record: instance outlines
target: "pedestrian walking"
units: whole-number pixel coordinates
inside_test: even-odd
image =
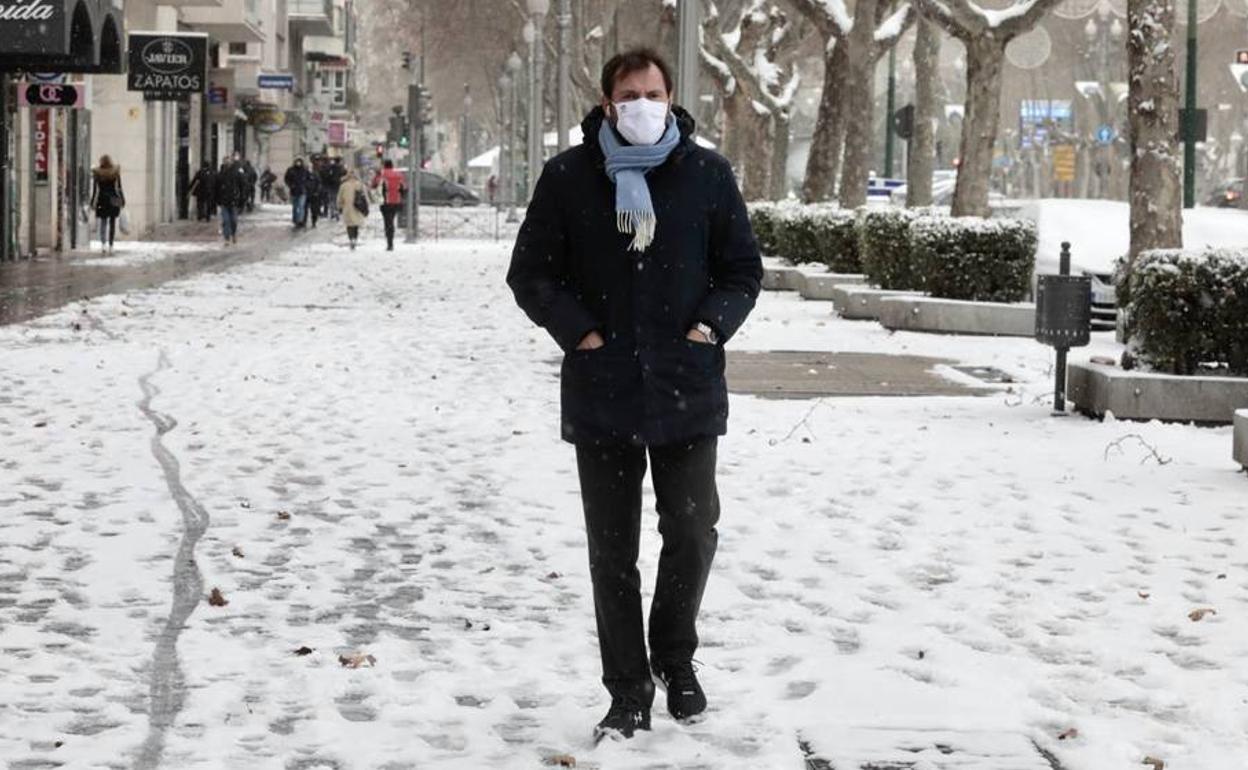
[[[254,211],[258,175],[252,163],[247,159],[243,159],[243,169],[245,173],[246,187],[246,211],[250,212]]]
[[[203,222],[210,221],[214,205],[215,174],[209,161],[204,161],[194,176],[188,189],[190,194],[195,197],[196,203],[197,220]]]
[[[762,277],[761,259],[731,167],[724,158],[694,143],[694,119],[671,103],[672,81],[668,64],[651,49],[634,49],[613,57],[602,70],[602,102],[583,121],[584,143],[545,163],[516,242],[507,279],[517,302],[534,323],[545,328],[565,352],[561,373],[562,437],[575,446],[585,522],[604,685],[611,696],[611,708],[595,729],[595,737],[627,738],[649,728],[655,681],[665,688],[669,713],[679,721],[695,717],[706,709],[706,698],[695,673],[696,619],[716,548],[720,506],[716,485],[717,437],[726,433],[728,410],[724,347],[753,308]],[[642,483],[649,455],[662,545],[649,619],[648,656],[637,565],[641,519]]]
[[[215,188],[215,203],[221,214],[222,235],[226,245],[237,244],[238,219],[241,211],[245,205],[247,192],[247,175],[242,163],[238,159],[225,158],[217,174]]]
[[[126,203],[121,180],[120,167],[113,163],[110,156],[106,154],[101,156],[98,167],[92,170],[92,181],[91,206],[96,212],[102,253],[113,253],[114,243],[117,220]]]
[[[394,167],[393,160],[387,159],[383,161],[383,168],[377,172],[371,183],[372,188],[382,187],[382,199],[381,210],[385,235],[387,244],[387,251],[393,251],[394,247],[395,227],[395,220],[397,215],[402,208],[406,192],[405,174]]]
[[[305,181],[306,192],[305,223],[308,216],[311,220],[311,227],[315,228],[319,219],[322,215],[323,197],[323,190],[319,174],[314,169],[310,169]]]
[[[261,198],[262,203],[267,203],[271,202],[273,186],[277,179],[276,175],[272,172],[270,168],[266,167],[261,175],[259,179]]]
[[[292,206],[292,222],[295,228],[301,229],[306,226],[307,186],[310,173],[305,166],[302,158],[296,158],[293,163],[286,171],[284,175],[284,182],[288,190]]]
[[[336,222],[340,217],[340,208],[337,203],[339,187],[343,182],[347,174],[347,169],[343,166],[341,158],[335,157],[324,160],[321,173],[322,193],[325,203],[324,215],[333,218]]]
[[[338,188],[335,204],[346,227],[349,241],[350,249],[354,250],[357,245],[360,229],[365,223],[369,209],[369,203],[365,186],[353,170],[349,170]]]
[[[486,185],[487,198],[490,205],[495,205],[499,184],[497,176],[492,174],[488,177]]]

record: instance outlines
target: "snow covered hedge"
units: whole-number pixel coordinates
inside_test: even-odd
[[[805,205],[787,200],[779,203],[759,202],[748,204],[751,223],[762,253],[769,256],[777,256],[793,264],[816,262],[824,264],[833,272],[856,273],[861,271],[855,228],[855,213],[830,204]]]
[[[1193,374],[1202,366],[1224,367],[1231,374],[1248,376],[1248,250],[1206,248],[1200,251],[1157,250],[1141,253],[1128,280],[1121,278],[1132,335],[1140,358],[1155,370],[1176,374]]]
[[[870,283],[884,289],[895,290],[920,290],[924,288],[924,276],[917,270],[912,258],[910,235],[910,226],[917,216],[916,212],[910,209],[889,207],[883,208],[863,209],[857,220],[856,228],[862,269]]]
[[[922,288],[935,297],[960,300],[999,302],[1018,302],[1025,299],[1030,289],[1038,240],[1036,224],[1026,220],[967,217],[953,218],[927,215],[917,218],[909,226],[911,257],[915,271],[922,276]]]

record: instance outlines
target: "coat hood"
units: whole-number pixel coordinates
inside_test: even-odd
[[[102,181],[109,181],[118,178],[120,174],[120,166],[115,164],[107,168],[97,167],[92,172],[95,177]]]
[[[583,136],[583,143],[588,146],[601,157],[602,152],[598,140],[598,134],[603,121],[607,119],[606,113],[602,106],[598,105],[593,108],[582,121],[581,125]],[[674,153],[686,151],[697,127],[693,117],[682,107],[673,104],[671,110],[676,119],[681,141]],[[621,137],[621,143],[629,143]]]

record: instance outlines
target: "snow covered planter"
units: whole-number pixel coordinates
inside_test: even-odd
[[[886,290],[919,290],[924,288],[924,277],[915,267],[912,257],[910,227],[917,215],[913,210],[894,207],[872,209],[864,209],[856,221],[858,248],[863,271],[870,283]]]
[[[915,271],[923,277],[923,287],[931,296],[949,299],[994,302],[1020,302],[1028,295],[1034,270],[1038,239],[1036,225],[1028,220],[924,216],[914,220],[909,226],[911,255]]]
[[[1159,250],[1143,252],[1138,259],[1128,281],[1120,278],[1119,290],[1124,294],[1131,334],[1141,360],[1155,371],[1184,375],[1194,374],[1202,370],[1248,377],[1248,250],[1210,249],[1201,251]]]
[[[820,262],[836,273],[856,273],[860,271],[854,213],[830,204],[814,204],[806,205],[793,202],[771,203],[764,202],[749,204],[751,222],[761,250],[766,254],[780,257],[792,264]]]

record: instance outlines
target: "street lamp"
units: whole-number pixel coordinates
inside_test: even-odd
[[[557,148],[560,153],[568,148],[570,74],[570,50],[571,0],[560,0],[559,13],[557,17],[558,36],[557,98],[556,102]]]
[[[543,94],[545,59],[545,49],[542,31],[544,27],[545,16],[549,9],[549,0],[527,0],[527,9],[531,17],[525,29],[526,42],[531,42],[532,90],[530,96],[530,109],[528,159],[528,192],[530,198],[536,185],[539,168],[543,161],[544,145],[544,99]]]
[[[504,73],[498,78],[499,92],[499,139],[498,170],[495,205],[499,210],[506,202],[509,183],[509,166],[508,157],[511,126],[510,101],[510,91],[512,84],[512,79],[507,71],[508,67],[504,64]]]
[[[516,200],[516,184],[517,160],[516,145],[518,141],[518,125],[517,94],[519,83],[519,75],[523,63],[518,53],[513,51],[507,62],[507,67],[510,74],[510,85],[507,108],[509,128],[507,142],[508,151],[507,156],[507,173],[508,187],[506,193],[506,198],[509,209],[507,221],[515,223],[518,219],[515,206]]]
[[[463,114],[461,130],[461,170],[461,182],[466,183],[468,178],[469,144],[470,138],[470,113],[473,102],[470,92],[470,84],[464,83]]]

